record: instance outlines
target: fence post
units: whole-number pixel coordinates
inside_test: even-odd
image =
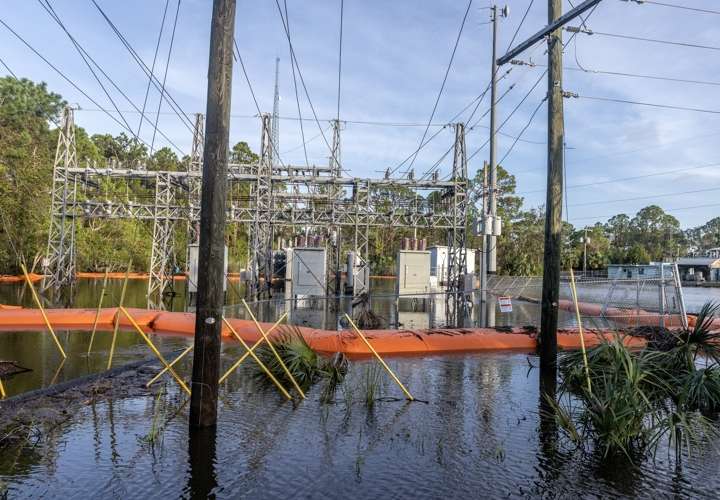
[[[666,308],[665,299],[665,292],[664,269],[664,263],[660,263],[659,266],[660,275],[659,288],[659,304],[660,316],[659,325],[661,328],[665,328],[665,312]]]
[[[673,275],[675,287],[676,294],[679,304],[682,325],[686,330],[688,327],[688,321],[685,303],[684,298],[684,294],[678,268],[677,261],[673,265]]]

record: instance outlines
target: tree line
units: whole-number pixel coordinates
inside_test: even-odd
[[[66,102],[43,83],[5,77],[0,79],[0,273],[17,273],[20,261],[31,262],[46,251],[53,163],[58,135],[57,125]],[[589,269],[602,269],[609,263],[638,263],[666,259],[720,245],[720,216],[701,226],[683,231],[678,220],[653,204],[633,215],[619,214],[608,220],[585,228],[564,224],[563,267],[582,267],[583,239],[587,230],[587,263]],[[76,241],[78,270],[100,271],[106,268],[123,269],[131,261],[135,270],[147,270],[151,247],[152,221],[112,219],[82,219],[77,222]],[[503,221],[503,232],[498,241],[498,272],[511,275],[538,275],[542,273],[544,213],[542,208],[524,209],[522,198],[516,194],[516,178],[499,165],[498,170],[498,212]],[[77,164],[82,167],[86,162],[101,165],[111,159],[127,164],[144,164],[148,170],[181,170],[187,168],[188,157],[180,158],[167,146],[150,152],[146,145],[125,134],[91,134],[76,125]],[[403,238],[414,235],[409,228],[370,228],[370,260],[373,273],[394,273],[395,255]],[[89,188],[92,192],[78,192],[78,199],[93,195],[116,201],[153,199],[153,187],[137,180],[128,182],[106,179]],[[423,198],[406,189],[389,189],[375,195],[374,204],[399,209],[431,209],[433,204],[444,203],[437,195]],[[247,227],[235,224],[228,227],[227,236],[231,269],[237,270],[247,265]],[[470,182],[470,219],[475,221],[483,194],[482,174],[480,170]],[[258,159],[246,142],[238,142],[231,150],[231,161],[247,163]],[[179,227],[175,242],[177,266],[182,268],[185,259],[186,231]],[[249,199],[248,184],[230,183],[230,199],[239,203]],[[426,238],[430,244],[445,244],[445,234],[420,229],[417,236]],[[481,248],[482,239],[474,234],[468,224],[469,247]],[[294,235],[280,231],[275,237]]]

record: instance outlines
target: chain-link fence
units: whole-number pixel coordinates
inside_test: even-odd
[[[542,293],[542,277],[496,276],[489,277],[485,295],[480,289],[478,279],[465,293],[467,315],[461,323],[456,320],[453,325],[446,316],[447,292],[440,287],[429,292],[398,295],[395,291],[395,281],[391,279],[372,280],[367,303],[362,306],[369,309],[381,319],[384,328],[417,329],[453,327],[509,327],[540,326],[540,304]],[[645,274],[613,276],[606,273],[580,274],[575,277],[579,312],[584,327],[591,328],[629,328],[641,326],[679,327],[685,325],[685,305],[676,267],[665,263],[660,271],[646,270]],[[300,299],[289,298],[281,290],[273,299],[248,303],[254,314],[260,321],[273,322],[287,311],[289,324],[331,330],[344,328],[344,313],[352,315],[358,312],[356,298],[344,296],[338,297],[311,297]],[[561,276],[559,308],[559,327],[564,328],[575,328],[577,321],[569,274]],[[235,304],[226,307],[226,315],[250,319],[243,305]]]
[[[642,274],[635,269],[628,272],[610,274],[606,273],[579,274],[575,276],[578,306],[581,317],[593,326],[604,327],[660,326],[671,327],[686,326],[686,313],[682,289],[676,264],[658,264],[651,266],[643,266]],[[542,294],[542,277],[491,276],[488,281],[488,302],[497,301],[498,297],[509,297],[517,303],[539,304]],[[561,275],[559,309],[575,314],[571,285],[570,275]],[[576,321],[562,313],[561,326],[575,326]],[[627,266],[631,268],[640,268],[641,266]],[[530,323],[536,325],[536,320]]]

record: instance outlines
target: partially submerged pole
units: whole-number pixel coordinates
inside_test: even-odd
[[[224,294],[224,248],[226,185],[229,145],[230,105],[235,14],[236,0],[214,0],[213,5],[208,76],[207,105],[201,203],[201,213],[194,350],[190,412],[190,427],[197,428],[216,426],[217,418],[217,404]]]
[[[109,272],[109,268],[106,267],[103,280],[102,287],[95,316],[93,323],[90,340],[87,353],[89,355],[92,349],[99,319],[107,285]]]
[[[25,266],[22,262],[20,265],[26,282],[31,291],[32,296],[39,309],[46,326],[52,337],[63,359],[68,358],[47,316],[43,306],[29,276]]]
[[[541,326],[539,351],[541,368],[554,373],[556,369],[558,312],[562,237],[562,218],[563,162],[564,129],[562,83],[562,29],[558,28],[549,34],[548,45],[548,154],[546,210],[544,250],[543,282],[541,308]],[[561,16],[562,0],[549,0],[548,7],[549,24]]]
[[[132,266],[132,259],[128,261],[128,262],[121,290],[118,309],[113,319],[114,323],[110,349],[107,366],[107,370],[111,369],[112,365],[120,322],[120,310],[124,305],[125,298],[130,270]]]

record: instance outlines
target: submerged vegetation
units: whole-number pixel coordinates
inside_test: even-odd
[[[273,345],[280,358],[302,390],[307,391],[310,387],[321,379],[326,381],[321,398],[321,402],[330,402],[334,397],[337,386],[343,382],[348,369],[348,361],[343,353],[335,353],[331,358],[325,358],[317,354],[307,343],[297,327],[287,327],[282,333],[273,339]],[[282,365],[269,346],[264,344],[256,350],[258,357],[275,377],[288,387],[292,385]],[[266,373],[257,366],[257,377],[269,381]]]
[[[621,453],[633,458],[656,452],[660,444],[666,439],[677,453],[699,447],[709,439],[720,435],[712,420],[720,410],[720,332],[711,332],[711,323],[720,309],[720,304],[707,303],[703,307],[693,327],[675,332],[661,328],[649,335],[646,347],[640,350],[629,349],[620,333],[587,351],[588,376],[581,351],[562,354],[559,364],[564,394],[560,403],[552,402],[558,423],[572,441],[580,447],[592,444],[606,456]]]

